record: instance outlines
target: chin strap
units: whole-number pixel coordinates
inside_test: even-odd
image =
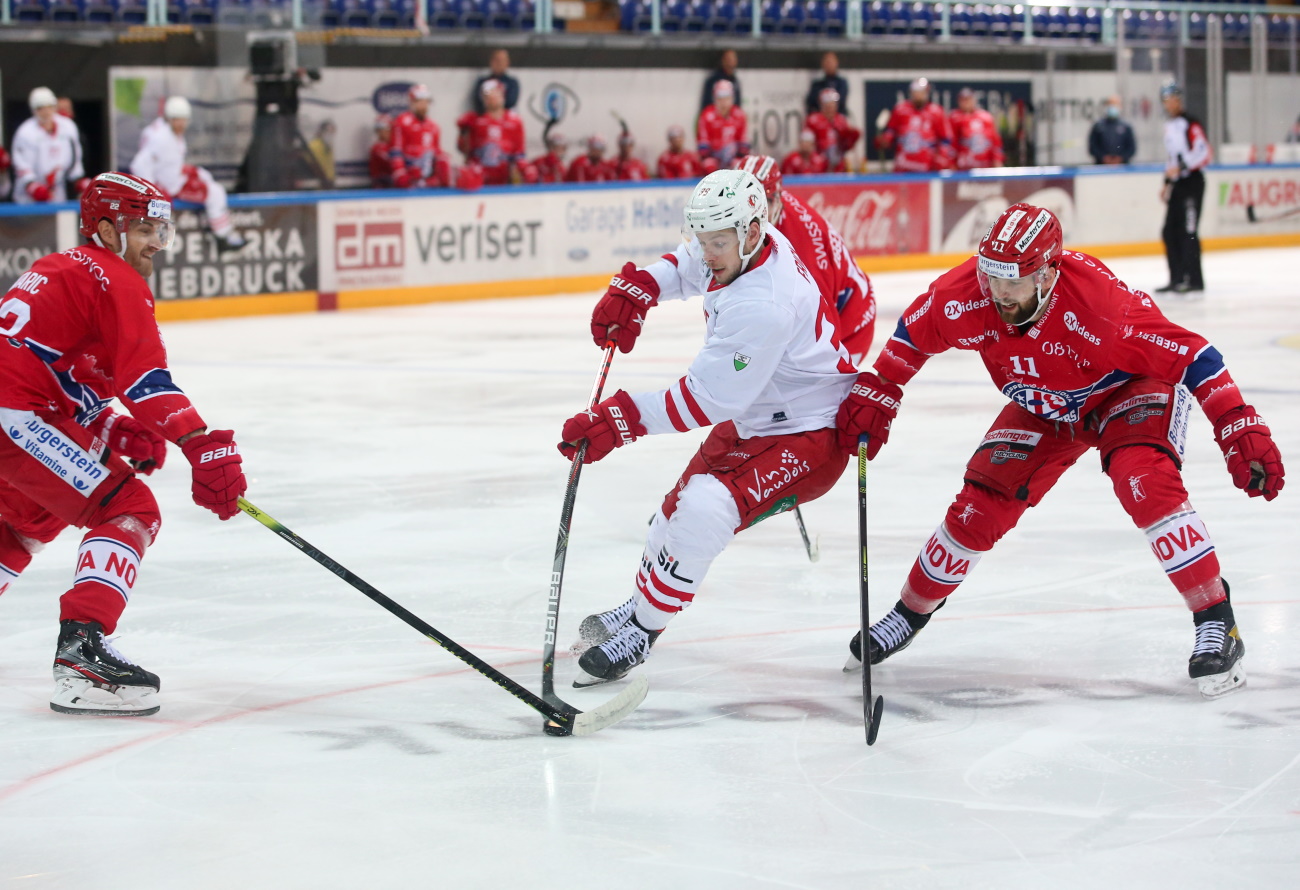
[[[1051,286],[1047,289],[1046,293],[1042,292],[1041,283],[1036,281],[1037,304],[1034,313],[1025,321],[1017,324],[1018,327],[1025,327],[1035,322],[1040,316],[1046,302],[1051,296],[1054,291],[1056,285],[1059,281],[1059,271],[1058,269]]]
[[[750,262],[762,248],[765,235],[769,224],[760,219],[760,237],[754,249],[747,254],[742,251],[744,240],[741,239],[738,250],[741,261],[740,272],[742,273],[746,271]],[[748,222],[745,227],[747,238]]]
[[[127,246],[124,233],[119,233],[120,248],[116,252],[118,256],[124,258]],[[108,250],[113,250],[104,244],[98,233],[91,236],[91,239],[96,245]]]

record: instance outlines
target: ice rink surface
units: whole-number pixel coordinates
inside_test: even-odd
[[[1219,701],[1203,701],[1186,674],[1193,622],[1090,455],[998,547],[910,648],[875,671],[886,705],[878,744],[864,745],[859,676],[840,673],[857,614],[854,463],[831,493],[803,510],[822,560],[806,559],[792,516],[777,516],[740,535],[717,563],[694,607],[676,619],[642,668],[652,687],[642,707],[622,723],[589,738],[547,738],[538,716],[244,515],[222,524],[190,502],[188,466],[176,448],[152,480],[165,520],[118,634],[121,650],[162,677],[162,712],[141,720],[73,718],[47,709],[59,594],[68,585],[79,535],[65,532],[0,602],[0,887],[155,888],[897,888],[1294,887],[1300,872],[1300,594],[1296,581],[1300,481],[1270,504],[1234,490],[1205,418],[1195,410],[1185,473],[1193,499],[1214,537],[1247,648],[1248,687]],[[166,325],[173,373],[213,427],[237,430],[254,503],[450,636],[536,690],[550,567],[567,466],[554,449],[562,419],[582,408],[600,359],[586,332],[593,293],[572,296]],[[965,462],[1002,403],[974,353],[937,357],[909,387],[890,443],[870,468],[872,613],[882,615],[958,487]],[[1169,316],[1216,343],[1246,394],[1268,420],[1294,475],[1300,453],[1300,298],[1294,249],[1207,254],[1204,302],[1162,302]],[[702,436],[648,437],[586,469],[580,487],[562,603],[562,652],[582,617],[628,597],[648,519]],[[662,388],[680,376],[702,339],[699,302],[656,308],[634,354],[616,356],[608,391]],[[874,275],[882,307],[873,354],[935,272]],[[1160,258],[1114,260],[1127,282],[1148,290],[1166,281]],[[557,665],[564,695],[581,709],[603,701],[619,688],[568,689],[577,665],[566,653]]]

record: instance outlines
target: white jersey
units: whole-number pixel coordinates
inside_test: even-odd
[[[52,201],[64,201],[68,199],[66,182],[84,177],[79,129],[73,120],[56,114],[53,119],[55,126],[53,133],[47,132],[34,116],[19,126],[13,137],[12,156],[14,185],[13,198],[15,203],[34,203],[27,191],[28,185],[35,183],[49,186]]]
[[[771,225],[764,223],[765,243],[746,270],[731,285],[719,286],[703,262],[695,239],[647,268],[660,287],[660,300],[683,299],[703,293],[706,318],[706,342],[683,377],[666,390],[633,395],[648,433],[682,432],[732,419],[741,438],[833,428],[836,413],[857,376],[846,350],[837,343],[834,324],[824,315],[818,286],[795,252],[790,242]]]
[[[1167,120],[1165,124],[1164,141],[1167,153],[1167,166],[1179,169],[1178,179],[1182,179],[1194,172],[1201,170],[1211,161],[1211,150],[1203,127],[1185,114],[1180,114]]]
[[[152,183],[174,198],[185,187],[186,177],[183,171],[187,149],[186,141],[183,136],[176,135],[166,120],[160,117],[151,122],[141,133],[140,148],[130,165],[131,173]]]

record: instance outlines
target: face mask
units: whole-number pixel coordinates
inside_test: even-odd
[[[1108,118],[1118,118],[1120,114],[1120,107],[1113,105],[1107,105],[1105,113]]]

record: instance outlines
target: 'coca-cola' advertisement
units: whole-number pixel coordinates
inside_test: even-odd
[[[923,253],[929,250],[930,226],[929,180],[914,182],[892,182],[878,183],[858,182],[806,185],[788,181],[783,187],[818,212],[840,232],[851,254],[855,257]]]

